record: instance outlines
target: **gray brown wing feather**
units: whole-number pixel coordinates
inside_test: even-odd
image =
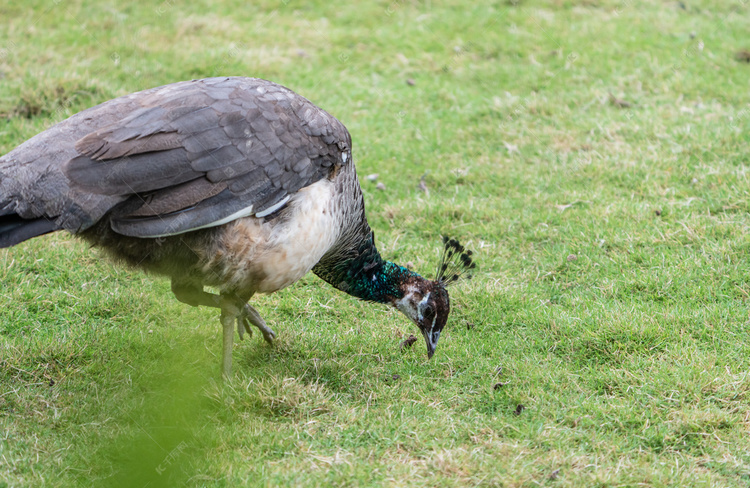
[[[333,168],[349,160],[350,137],[344,126],[333,117],[290,90],[263,80],[231,78],[205,80],[176,84],[164,93],[151,91],[140,100],[141,107],[113,124],[90,133],[78,140],[75,146],[79,154],[65,165],[64,170],[74,190],[100,195],[119,195],[124,202],[113,209],[110,216],[113,229],[126,235],[144,237],[176,234],[211,225],[250,208],[253,214],[269,209],[300,189],[330,175]]]

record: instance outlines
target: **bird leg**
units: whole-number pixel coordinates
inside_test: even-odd
[[[178,301],[195,307],[200,306],[207,306],[217,308],[221,308],[219,295],[208,293],[197,287],[189,285],[177,283],[173,280],[171,283],[171,289]]]
[[[246,303],[248,301],[231,294],[222,294],[219,296],[219,300],[221,311],[221,320],[223,331],[222,374],[224,378],[228,378],[231,372],[232,362],[232,352],[235,321],[241,340],[243,333],[243,328],[251,334],[250,323],[259,328],[263,334],[264,338],[269,344],[273,344],[275,333],[265,323],[256,310]]]
[[[241,309],[235,303],[237,299],[222,294],[219,298],[221,311],[220,319],[222,324],[223,332],[222,367],[222,377],[227,378],[231,375],[232,359],[232,352],[235,323],[239,323],[241,313]]]
[[[247,332],[251,338],[253,334],[250,325],[255,325],[261,332],[267,343],[271,344],[276,335],[272,329],[268,327],[257,311],[246,302],[250,297],[243,301],[234,296],[236,306],[241,310],[237,318],[237,329],[240,340],[244,340],[244,333]],[[221,303],[221,296],[216,294],[209,293],[193,286],[172,281],[172,291],[176,298],[181,302],[193,306],[205,306],[223,309]]]
[[[194,286],[178,283],[172,281],[172,290],[175,296],[179,301],[192,306],[205,306],[217,308],[221,310],[220,320],[222,325],[223,333],[222,366],[222,375],[226,378],[231,374],[233,338],[235,323],[241,341],[245,332],[252,336],[251,324],[256,326],[261,332],[266,342],[272,344],[276,335],[272,329],[268,327],[257,311],[247,303],[251,296],[241,298],[233,294],[212,294]]]

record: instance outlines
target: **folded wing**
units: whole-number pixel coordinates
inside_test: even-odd
[[[171,235],[222,224],[237,218],[253,215],[262,217],[282,208],[295,192],[335,172],[336,168],[350,161],[350,137],[344,126],[332,116],[288,89],[266,81],[246,78],[222,78],[180,83],[149,92],[138,100],[140,107],[113,124],[94,131],[79,139],[75,146],[78,154],[63,167],[72,189],[81,194],[121,196],[122,202],[109,213],[113,231],[138,238]]]

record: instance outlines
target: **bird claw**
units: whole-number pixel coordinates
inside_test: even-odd
[[[274,331],[273,330],[266,326],[264,330],[263,328],[260,329],[263,335],[265,340],[269,345],[273,345],[273,342],[276,337],[276,335]]]
[[[261,332],[265,341],[272,346],[277,334],[269,327],[265,323],[255,311],[248,305],[244,306],[237,319],[237,328],[240,340],[243,340],[243,336],[246,331],[251,338],[253,334],[251,327],[251,324],[256,326]],[[254,313],[256,321],[251,320],[251,313]]]
[[[265,340],[269,345],[273,345],[273,342],[276,337],[275,332],[269,327],[264,323],[261,325],[255,324],[261,332]]]

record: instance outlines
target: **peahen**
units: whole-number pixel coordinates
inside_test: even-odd
[[[230,77],[181,82],[146,90],[111,100],[76,114],[25,142],[0,159],[0,247],[8,247],[42,234],[64,229],[101,248],[117,260],[171,278],[172,292],[183,303],[220,308],[223,331],[222,374],[229,375],[235,322],[241,339],[253,324],[270,344],[276,335],[247,301],[256,293],[270,293],[291,285],[311,270],[334,287],[360,299],[393,305],[420,327],[431,358],[450,311],[447,284],[470,272],[474,265],[470,254],[457,241],[445,238],[445,250],[434,282],[380,257],[365,216],[364,201],[353,164],[351,138],[346,128],[334,117],[285,87],[261,79]],[[206,286],[217,287],[219,295],[203,291]]]

